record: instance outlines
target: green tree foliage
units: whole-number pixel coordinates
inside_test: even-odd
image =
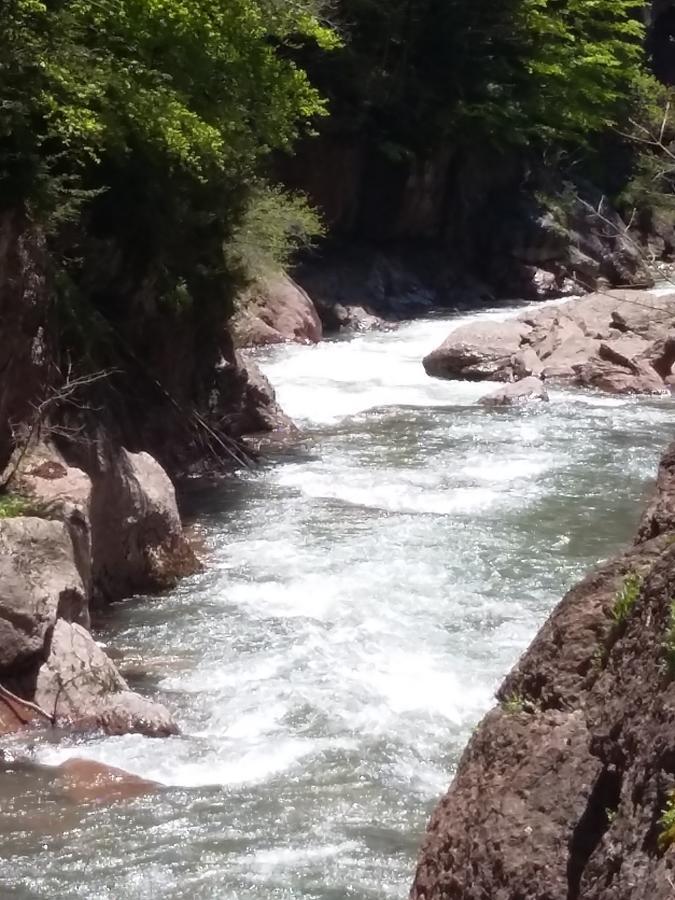
[[[154,164],[182,170],[199,179],[229,175],[243,177],[261,155],[274,148],[288,147],[302,122],[324,111],[320,99],[303,72],[282,51],[284,44],[299,37],[328,47],[335,40],[301,4],[241,0],[61,0],[6,0],[0,43],[0,82],[4,91],[0,122],[5,166],[35,164],[36,155],[60,160],[56,168],[100,162],[106,155],[121,158],[140,151]]]
[[[222,251],[255,197],[261,166],[273,151],[289,149],[294,139],[325,113],[325,105],[303,69],[292,58],[294,48],[309,43],[325,52],[338,43],[332,31],[320,24],[311,0],[3,0],[0,34],[0,205],[23,207],[52,234],[51,245],[58,272],[62,337],[71,350],[85,353],[93,365],[98,348],[133,317],[134,296],[144,293],[143,308],[186,309],[196,302],[224,316],[236,273]],[[290,224],[280,223],[279,234],[291,233],[300,201],[280,195],[276,210],[282,219],[286,199]],[[152,285],[153,304],[148,302],[148,285]]]
[[[633,0],[476,0],[341,0],[338,6],[346,47],[331,59],[322,58],[316,66],[322,89],[334,99],[345,119],[368,125],[386,141],[399,146],[400,151],[428,148],[429,143],[449,138],[465,145],[483,139],[499,145],[583,141],[622,118],[634,81],[641,71],[643,30]]]

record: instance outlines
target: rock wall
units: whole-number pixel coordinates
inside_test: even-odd
[[[616,286],[649,286],[653,283],[642,254],[601,191],[581,182],[572,196],[550,173],[532,173],[522,157],[496,155],[496,151],[476,147],[471,154],[454,152],[448,146],[430,150],[425,158],[390,159],[362,137],[324,136],[301,147],[296,157],[280,164],[280,173],[290,187],[306,191],[324,216],[333,240],[309,260],[310,282],[300,272],[298,280],[314,299],[311,281],[332,270],[348,281],[356,256],[395,257],[409,280],[419,280],[419,265],[406,266],[406,256],[424,251],[434,275],[421,279],[435,306],[451,306],[462,298],[465,274],[477,276],[499,297],[541,299],[593,290],[601,281]],[[363,288],[350,294],[346,304],[362,305],[370,312],[382,314],[375,304],[357,299]]]
[[[145,283],[134,283],[113,252],[102,258],[98,282],[86,285],[92,296],[75,312],[83,332],[101,319],[101,293],[119,291],[104,329],[87,332],[87,353],[72,336],[63,308],[64,297],[53,290],[48,250],[40,231],[17,212],[0,214],[0,538],[0,733],[35,726],[166,735],[177,731],[170,714],[164,707],[133,692],[89,632],[91,608],[129,596],[165,590],[201,566],[183,532],[172,477],[252,462],[242,439],[252,433],[286,433],[291,425],[277,405],[272,388],[257,369],[238,354],[223,319],[210,331],[195,309],[161,313],[159,300]]]
[[[633,547],[599,568],[568,593],[498,691],[499,705],[481,722],[461,760],[452,786],[431,817],[410,900],[665,900],[675,895],[675,832],[664,817],[675,801],[675,445],[663,457],[656,493],[641,524]]]

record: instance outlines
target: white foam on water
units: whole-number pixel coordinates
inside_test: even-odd
[[[136,900],[140,866],[156,864],[165,896],[206,900],[217,894],[242,900],[291,900],[309,893],[318,900],[360,894],[373,900],[403,896],[412,876],[417,845],[432,805],[447,787],[459,754],[503,677],[567,587],[590,565],[630,535],[643,486],[671,429],[672,405],[553,390],[550,404],[500,413],[476,405],[492,386],[428,379],[420,360],[455,328],[474,320],[518,315],[524,308],[406,324],[394,331],[309,347],[279,347],[262,354],[263,365],[288,412],[313,430],[311,450],[243,477],[203,526],[210,553],[208,571],[157,604],[126,603],[119,609],[126,628],[106,642],[129,648],[136,657],[172,655],[188,661],[156,682],[157,694],[177,713],[184,735],[159,742],[138,735],[36,745],[35,756],[50,765],[74,756],[94,758],[182,791],[177,809],[161,807],[172,800],[142,800],[143,814],[124,808],[124,827],[112,829],[104,811],[89,810],[82,843],[121,871],[119,900]],[[38,849],[37,865],[57,878],[64,861],[61,851]],[[75,897],[109,896],[94,879]],[[160,838],[177,870],[156,863]]]

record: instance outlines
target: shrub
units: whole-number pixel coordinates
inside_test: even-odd
[[[667,850],[675,841],[675,792],[670,793],[666,806],[659,821],[661,831],[658,838],[658,846],[661,851]]]
[[[19,495],[10,493],[4,493],[0,495],[0,520],[22,516],[27,514],[29,510],[29,503],[25,498]]]
[[[284,268],[290,261],[293,254],[299,250],[311,246],[316,239],[324,235],[325,231],[320,215],[303,194],[289,192],[278,186],[260,184],[254,187],[244,208],[242,218],[225,247],[226,261],[234,268],[240,270],[245,277],[251,278]]]
[[[612,616],[616,626],[624,625],[638,598],[642,584],[642,578],[637,572],[631,572],[625,577],[622,585],[615,598]]]

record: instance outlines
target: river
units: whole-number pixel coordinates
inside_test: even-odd
[[[229,898],[239,900],[391,900],[405,898],[413,875],[415,856],[430,810],[445,790],[473,727],[492,703],[495,688],[565,590],[590,566],[613,552],[633,531],[660,452],[672,436],[672,403],[553,391],[550,404],[500,412],[476,405],[491,386],[428,380],[419,361],[460,322],[503,311],[413,322],[397,329],[309,347],[287,346],[270,349],[259,357],[285,408],[306,431],[302,446],[202,497],[198,526],[210,562],[207,570],[160,599],[128,601],[113,608],[100,638],[121,654],[132,684],[169,704],[181,723],[183,736],[161,741],[136,736],[4,744],[48,764],[76,755],[95,758],[164,783],[166,792],[115,806],[74,805],[45,779],[27,778],[0,781],[0,897],[116,900]]]

